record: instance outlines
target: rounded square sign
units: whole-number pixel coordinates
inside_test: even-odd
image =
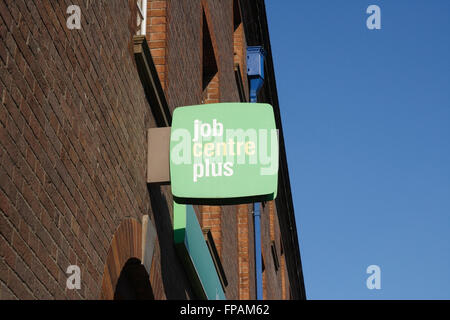
[[[273,200],[277,194],[279,152],[278,137],[272,106],[267,104],[245,103],[221,103],[176,108],[173,115],[170,144],[170,172],[173,197],[178,203],[189,204],[208,204],[217,205],[247,203]]]

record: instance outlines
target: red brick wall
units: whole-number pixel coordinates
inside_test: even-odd
[[[131,218],[139,224],[144,214],[149,214],[158,232],[150,279],[155,299],[176,299],[193,298],[190,286],[173,246],[172,221],[173,217],[170,187],[147,186],[145,177],[146,167],[146,130],[156,125],[142,87],[131,52],[136,10],[134,0],[83,1],[21,0],[0,0],[0,217],[0,299],[40,299],[44,298],[93,299],[110,296],[115,277],[103,272],[113,259],[108,258],[112,248],[126,248],[135,237],[128,238],[119,236],[123,224]],[[234,74],[234,63],[241,61],[245,87],[248,91],[245,73],[245,38],[242,29],[233,30],[233,0],[150,0],[148,4],[147,36],[170,109],[180,106],[200,104],[203,98],[202,77],[202,18],[205,9],[217,55],[218,73],[207,93],[208,102],[240,101]],[[204,226],[211,226],[229,284],[225,291],[228,299],[255,298],[253,231],[251,205],[226,206],[212,210],[216,220],[208,222],[199,215]],[[282,271],[274,271],[270,256],[266,256],[266,294],[268,298],[282,296]],[[69,30],[66,26],[66,8],[72,4],[79,5],[82,13],[81,30]],[[81,268],[81,290],[66,290],[66,268],[74,263]],[[262,218],[264,239],[271,239],[269,215],[265,210]],[[272,218],[275,237],[279,249],[279,229],[275,210]],[[139,250],[121,253],[123,257],[137,256]],[[102,283],[105,278],[111,283],[102,292]],[[270,252],[264,240],[264,255]],[[122,239],[122,245],[113,239]]]
[[[170,41],[168,42],[167,57],[167,63],[169,67],[167,73],[166,94],[169,106],[172,110],[176,107],[181,106],[200,104],[202,97],[202,68],[200,67],[202,62],[201,52],[202,46],[202,10],[200,1],[178,1],[170,0],[168,4],[168,17],[167,36]]]
[[[276,242],[275,243],[278,260],[280,262],[281,258],[280,253],[281,252],[280,233],[278,221],[276,217],[276,209],[274,201],[266,202],[264,206],[261,205],[261,232],[263,240],[261,245],[265,268],[264,273],[264,299],[281,299],[283,294],[282,289],[282,280],[281,262],[280,265],[280,269],[276,270],[271,248],[272,241]]]
[[[159,77],[163,90],[166,86],[167,65],[166,61],[167,53],[167,0],[148,0],[147,7],[147,21],[146,36]]]
[[[219,75],[217,72],[216,74],[213,78],[209,83],[205,90],[203,92],[202,98],[202,102],[206,104],[215,103],[219,103],[220,101],[220,86]]]
[[[221,248],[222,256],[221,260],[225,270],[228,282],[228,286],[225,291],[227,299],[239,299],[239,273],[238,256],[237,217],[237,206],[224,206],[222,209],[221,225],[222,229],[222,236],[221,238],[222,244]]]
[[[234,51],[233,34],[233,1],[231,0],[224,1],[216,0],[211,0],[207,1],[203,1],[209,9],[212,28],[215,32],[215,38],[218,54],[218,65],[220,81],[220,102],[227,102],[231,101],[235,102],[239,101],[239,97],[236,85],[233,66],[234,62],[233,49]]]
[[[200,224],[203,229],[209,229],[213,237],[215,245],[217,249],[219,255],[223,261],[222,248],[222,230],[223,232],[222,222],[223,214],[221,206],[200,206]]]
[[[145,178],[146,162],[146,129],[155,125],[130,53],[132,13],[127,1],[72,1],[82,9],[82,30],[70,30],[66,28],[66,10],[69,2],[44,0],[40,1],[10,0],[0,2],[1,111],[0,138],[0,219],[1,223],[0,248],[0,277],[1,298],[99,298],[106,255],[114,233],[124,218],[133,217],[140,220],[143,214],[154,216]],[[169,234],[169,238],[161,235],[155,254],[160,283],[154,283],[156,288],[165,286],[163,291],[154,293],[157,298],[166,298],[164,290],[171,293],[170,298],[183,297],[190,293],[189,286],[174,251],[171,238],[170,207],[155,195],[153,201],[158,203],[165,218],[159,218],[157,229],[160,234]],[[66,268],[73,263],[79,265],[82,271],[82,290],[66,290]],[[161,269],[169,265],[170,279]],[[160,257],[160,246],[165,252],[164,259]]]
[[[246,74],[247,67],[246,60],[246,50],[247,46],[245,36],[244,27],[242,21],[238,20],[233,22],[236,25],[236,29],[234,29],[233,38],[233,46],[234,64],[240,66],[241,76],[243,80],[243,84],[245,92],[247,92],[246,96],[248,100],[248,82],[244,80],[247,79]],[[234,0],[234,15],[240,15],[240,9],[238,4],[239,0]]]
[[[234,73],[234,63],[240,64],[246,96],[249,97],[246,73],[246,40],[242,23],[235,31],[234,26],[234,0],[201,0],[183,1],[169,0],[167,6],[167,44],[166,59],[168,68],[166,83],[166,95],[171,109],[180,106],[200,104],[203,98],[205,103],[240,101]],[[213,228],[213,236],[220,253],[229,283],[226,293],[228,298],[256,299],[255,282],[253,219],[251,205],[239,206],[216,208],[208,206],[198,209],[205,214],[198,213],[199,219],[205,228]],[[271,202],[272,214],[270,219],[267,205],[262,216],[263,249],[265,254],[266,267],[265,276],[267,298],[282,299],[282,269],[275,271],[270,249],[270,234],[272,229],[272,238],[275,240],[280,261],[281,246],[277,212],[273,202]],[[203,11],[204,10],[210,31],[218,66],[218,74],[209,85],[206,92],[202,92],[202,69],[200,68],[202,60],[202,27]],[[288,289],[289,280],[285,275],[284,280]]]
[[[238,248],[239,270],[239,299],[247,300],[256,298],[255,283],[255,272],[254,237],[252,204],[248,205],[241,205],[237,206],[238,218]]]

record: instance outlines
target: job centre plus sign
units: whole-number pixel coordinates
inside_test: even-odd
[[[235,203],[259,200],[271,200],[276,196],[278,169],[278,138],[272,106],[265,104],[227,103],[177,108],[174,112],[172,126],[170,149],[170,171],[172,187],[172,192],[176,200],[181,203],[195,203],[207,201],[221,203]]]

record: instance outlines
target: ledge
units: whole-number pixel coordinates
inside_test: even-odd
[[[156,68],[154,64],[148,44],[144,35],[133,36],[133,50],[140,79],[142,83],[145,93],[158,127],[167,127],[171,126],[171,115],[159,78]]]
[[[220,300],[226,300],[225,294],[220,277],[216,268],[214,260],[204,236],[193,207],[179,204],[174,202],[173,234],[175,247],[179,258],[183,265],[194,292],[197,299]]]
[[[212,258],[223,289],[224,291],[228,284],[228,283],[224,269],[220,258],[213,238],[210,229],[204,229],[203,232],[205,239]]]
[[[235,64],[234,69],[235,77],[237,86],[239,93],[240,101],[243,102],[247,102],[247,98],[246,98],[244,86],[242,77],[240,65],[239,64]]]

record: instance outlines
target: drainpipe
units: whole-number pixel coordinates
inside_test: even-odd
[[[250,103],[257,103],[257,95],[264,82],[264,64],[265,52],[261,46],[247,47],[247,72],[250,84]],[[262,264],[261,237],[261,224],[260,203],[254,203],[253,208],[254,238],[255,256],[256,292],[257,296],[257,300],[262,300],[263,298]]]

